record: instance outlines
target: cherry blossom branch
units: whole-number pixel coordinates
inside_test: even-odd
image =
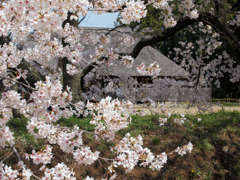
[[[36,90],[38,89],[32,87],[29,85],[27,85],[23,83],[8,77],[1,77],[1,79],[6,79],[16,83],[22,85],[27,88],[29,89]]]

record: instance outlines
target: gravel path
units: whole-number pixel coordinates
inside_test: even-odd
[[[171,103],[167,103],[161,106],[159,105],[158,104],[157,108],[153,108],[153,111],[156,112],[161,113],[162,110],[165,110],[166,113],[171,113],[182,114],[180,113],[187,114],[194,114],[199,112],[199,109],[197,107],[193,107],[187,108],[187,106],[186,104],[174,105],[169,104]],[[240,106],[236,107],[229,107],[223,106],[225,107],[214,105],[210,108],[212,109],[209,108],[207,112],[215,112],[223,109],[227,111],[232,111],[237,110],[235,111],[240,111]],[[145,115],[146,114],[151,114],[151,113],[150,109],[146,106],[140,105],[134,105],[133,110],[139,111],[143,111]]]

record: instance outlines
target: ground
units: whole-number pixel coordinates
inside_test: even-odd
[[[169,157],[166,165],[159,172],[138,166],[130,173],[126,173],[122,167],[116,169],[117,179],[136,180],[157,179],[155,180],[164,179],[240,179],[240,113],[236,111],[220,111],[215,113],[203,114],[195,114],[185,116],[188,120],[181,126],[174,123],[174,118],[180,115],[173,115],[167,123],[163,126],[159,126],[159,116],[155,115],[143,116],[133,116],[132,124],[126,129],[120,131],[117,135],[118,140],[122,139],[125,133],[129,132],[135,137],[139,134],[143,135],[144,147],[148,147],[155,155],[165,152],[168,153],[180,146],[187,144],[189,141],[193,143],[194,147],[193,151],[181,157],[175,153]],[[62,152],[57,145],[53,145],[53,151],[54,157],[51,163],[46,166],[49,168],[53,167],[58,163],[62,161],[76,172],[76,178],[80,180],[88,176],[98,179],[109,177],[109,173],[105,168],[110,165],[102,160],[96,162],[92,165],[80,165],[75,162],[71,156]],[[11,120],[8,125],[15,133],[16,143],[16,147],[22,159],[33,171],[37,175],[41,177],[43,174],[39,169],[41,166],[34,165],[25,159],[25,153],[31,153],[31,149],[39,150],[44,147],[44,140],[36,140],[31,136],[27,132],[24,128],[27,122],[25,118]],[[108,150],[116,144],[114,142],[98,141],[92,136],[88,134],[84,134],[84,143],[91,147],[93,151],[99,150],[102,157],[114,158],[114,154]],[[93,127],[89,123],[90,119],[86,118],[82,119],[72,117],[68,120],[62,118],[59,123],[70,127],[76,124],[80,127],[87,130],[92,131]],[[0,150],[0,161],[10,154],[13,149],[9,148],[4,150]],[[17,163],[17,159],[14,153],[3,163],[10,165]],[[197,121],[198,117],[202,119],[200,122]]]
[[[163,108],[167,114],[169,111],[169,113],[182,114],[180,113],[187,114],[192,114],[199,113],[199,110],[197,106],[190,107],[189,108],[187,103],[175,104],[167,102],[163,104],[160,104],[160,103],[155,107],[157,108],[153,108],[153,113],[156,112],[161,113]],[[228,106],[224,106],[221,104],[217,104],[219,105],[213,104],[210,109],[209,107],[207,110],[207,112],[216,112],[220,110],[231,111],[235,111],[233,110],[240,111],[240,104],[236,103],[229,103]],[[137,111],[142,111],[145,113],[143,114],[150,115],[151,113],[151,111],[149,107],[142,104],[137,104],[133,106],[133,109]]]

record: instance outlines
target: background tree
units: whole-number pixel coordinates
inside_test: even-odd
[[[222,43],[217,45],[203,61],[202,67],[206,66],[215,60],[218,56],[222,57],[225,53],[229,54],[220,64],[211,71],[222,69],[224,74],[215,72],[217,75],[211,78],[207,78],[209,82],[213,82],[213,97],[230,97],[239,98],[238,89],[239,83],[235,82],[239,80],[239,53],[240,49],[239,45],[240,31],[239,25],[240,7],[239,1],[182,1],[182,4],[188,4],[188,8],[186,8],[185,17],[175,14],[181,8],[181,4],[177,1],[169,2],[169,8],[166,4],[167,1],[160,1],[161,6],[166,6],[166,10],[171,9],[173,17],[178,20],[173,28],[167,28],[164,25],[164,16],[161,16],[163,12],[159,9],[154,4],[150,4],[147,6],[148,12],[147,16],[141,19],[141,23],[133,22],[129,25],[132,29],[143,32],[144,36],[136,45],[131,55],[135,57],[144,46],[151,45],[160,50],[165,55],[174,60],[180,65],[182,65],[185,69],[190,70],[182,60],[186,57],[180,56],[179,51],[184,51],[186,48],[178,43],[185,43],[186,47],[190,43],[192,47],[188,50],[193,53],[192,57],[196,62],[200,54],[195,52],[201,47],[195,42],[201,39],[204,41],[209,40],[201,45],[202,46],[207,46],[211,38],[213,42],[212,34],[217,33],[217,41]],[[190,12],[196,9],[198,10],[197,18],[194,19],[189,16]],[[211,29],[211,33],[206,29],[203,31],[200,30],[199,25],[207,27]],[[219,88],[219,81],[222,89],[223,95],[216,94],[217,90],[221,91]],[[234,65],[227,70],[225,68],[228,64],[232,64],[232,60],[234,60]],[[206,54],[210,51],[206,47],[201,50]],[[233,70],[235,72],[233,76],[231,76]],[[191,65],[196,67],[196,63]],[[217,80],[218,84],[214,84]],[[178,52],[175,51],[177,48]]]

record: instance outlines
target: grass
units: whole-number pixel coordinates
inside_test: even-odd
[[[57,123],[61,125],[61,126],[72,127],[76,125],[81,129],[83,129],[89,131],[94,131],[94,125],[92,125],[90,124],[91,118],[81,118],[81,119],[76,117],[72,117],[68,119],[62,118],[60,118]]]
[[[235,111],[231,112],[225,111],[221,111],[208,114],[186,115],[187,120],[182,126],[176,125],[173,120],[175,117],[179,117],[179,115],[175,115],[163,126],[159,126],[159,115],[137,116],[139,115],[132,116],[132,122],[127,129],[124,129],[118,132],[118,136],[123,137],[129,131],[133,137],[141,134],[147,143],[145,147],[149,147],[154,153],[158,151],[157,147],[165,148],[171,150],[175,149],[179,145],[184,145],[180,143],[191,141],[194,145],[194,151],[198,158],[202,159],[201,161],[194,158],[188,162],[192,168],[187,175],[183,173],[185,169],[180,167],[175,170],[170,169],[176,166],[171,164],[171,160],[168,160],[169,164],[163,172],[169,176],[180,179],[186,177],[206,179],[232,179],[240,177],[240,112]],[[30,147],[35,149],[39,149],[45,144],[41,141],[35,140],[34,137],[29,134],[26,128],[27,122],[28,120],[24,118],[18,118],[9,121],[7,125],[13,130],[15,138],[19,139],[24,145],[25,148]],[[72,117],[68,119],[61,118],[57,123],[63,126],[72,127],[76,124],[79,128],[90,131],[94,131],[94,126],[89,123],[91,119],[89,118],[82,118]],[[102,141],[96,150],[104,151],[114,146],[114,143]],[[174,161],[180,162],[184,161],[184,158],[178,156]],[[89,137],[90,141],[95,142],[93,137]],[[170,140],[174,138],[172,143],[170,143],[166,140]],[[199,118],[203,119],[199,122],[196,120]]]
[[[18,140],[27,148],[31,148],[37,150],[41,150],[39,149],[43,148],[44,144],[43,140],[36,140],[33,135],[31,135],[28,131],[26,127],[27,125],[28,119],[27,119],[23,117],[21,118],[17,118],[10,120],[7,124],[14,133],[14,137]]]
[[[239,107],[240,106],[239,102],[221,102],[219,103],[215,103],[217,104],[221,104],[222,106],[231,107]]]

